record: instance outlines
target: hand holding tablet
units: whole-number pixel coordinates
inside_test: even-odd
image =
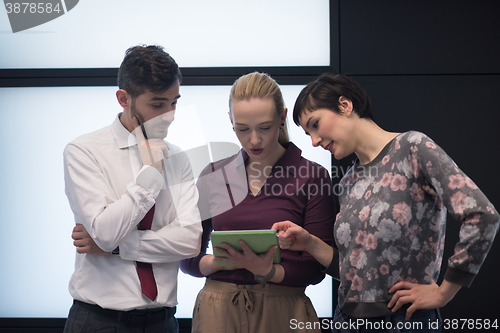
[[[278,247],[274,256],[273,261],[274,264],[280,264],[280,254],[277,234],[275,230],[236,230],[234,231],[216,231],[212,232],[211,237],[212,245],[214,249],[213,253],[215,257],[223,257],[223,255],[215,250],[215,247],[224,248],[220,243],[226,243],[233,247],[236,250],[242,252],[242,249],[239,240],[243,240],[255,254],[266,254],[272,246],[276,245]],[[219,266],[235,266],[235,264],[223,262],[217,260],[216,263]]]

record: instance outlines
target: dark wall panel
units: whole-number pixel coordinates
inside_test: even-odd
[[[469,176],[473,177],[484,192],[496,197],[500,205],[500,194],[497,189],[500,184],[499,176],[493,173],[495,166],[500,164],[500,134],[498,118],[500,107],[498,96],[500,89],[500,75],[451,75],[449,76],[367,76],[354,77],[367,91],[372,99],[372,107],[376,122],[382,127],[391,131],[419,130],[431,136],[457,163]]]
[[[340,73],[340,29],[340,0],[329,0],[330,10],[330,72]]]
[[[494,0],[421,0],[417,1],[385,0],[345,0],[340,2],[341,69],[342,73],[357,74],[428,74],[457,73],[500,73],[500,20],[498,19],[500,11],[500,1]]]

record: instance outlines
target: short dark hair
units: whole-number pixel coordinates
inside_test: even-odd
[[[182,82],[182,76],[178,66],[174,59],[160,46],[156,45],[140,45],[129,48],[127,51],[118,72],[118,87],[124,90],[134,98],[148,90],[155,93],[166,91],[177,81]]]
[[[320,76],[320,77],[303,88],[298,97],[294,106],[293,115],[294,124],[299,125],[299,119],[302,114],[307,111],[313,111],[318,109],[325,108],[340,114],[340,108],[339,97],[343,96],[351,101],[353,105],[353,111],[361,118],[368,118],[373,120],[373,116],[371,112],[371,102],[367,93],[357,82],[345,75],[327,73]]]

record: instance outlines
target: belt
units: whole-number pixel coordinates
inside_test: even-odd
[[[74,303],[88,310],[110,318],[122,323],[129,327],[145,327],[157,323],[174,316],[176,312],[176,307],[164,307],[160,308],[139,310],[123,311],[105,309],[97,305],[74,300]]]

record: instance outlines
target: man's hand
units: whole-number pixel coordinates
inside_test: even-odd
[[[98,247],[87,231],[82,224],[76,224],[71,235],[74,240],[73,244],[77,248],[77,252],[83,254],[83,253],[97,255],[110,255],[111,253],[104,251]]]
[[[432,279],[432,283],[428,285],[411,283],[403,281],[395,284],[389,291],[389,293],[394,294],[388,306],[394,312],[400,309],[402,305],[409,303],[413,304],[406,310],[406,320],[409,320],[412,315],[416,310],[423,309],[434,309],[443,307],[445,305],[451,300],[461,287],[460,285],[443,280],[443,283],[439,287]]]
[[[136,116],[132,117],[133,124],[135,128],[133,132],[137,139],[138,144],[138,148],[140,153],[143,165],[150,165],[157,169],[161,175],[163,172],[163,159],[169,156],[168,152],[169,148],[167,144],[163,139],[157,138],[146,139],[143,133]]]

